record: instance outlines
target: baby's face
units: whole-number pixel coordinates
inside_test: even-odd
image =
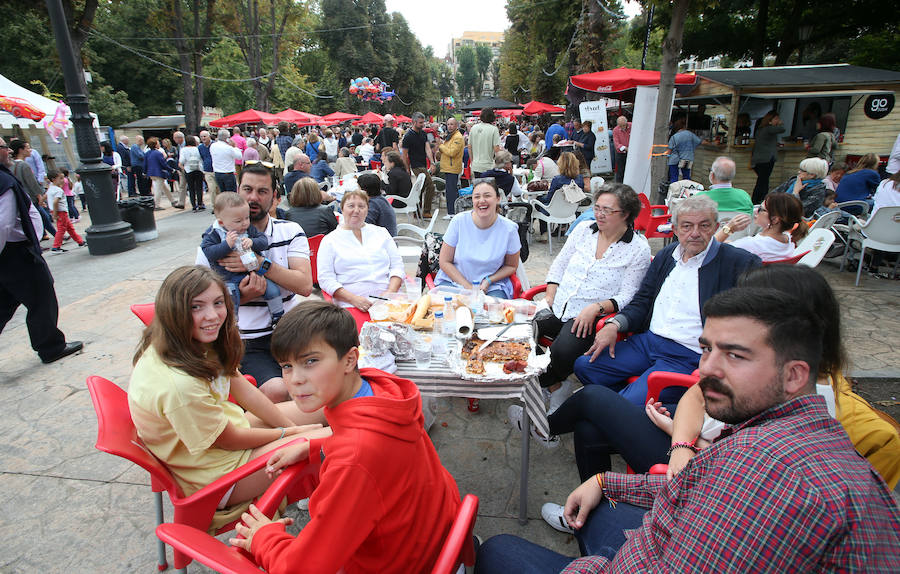
[[[238,233],[242,233],[246,232],[250,225],[249,208],[248,203],[240,206],[226,208],[219,214],[218,221],[221,226],[228,231],[233,231]]]

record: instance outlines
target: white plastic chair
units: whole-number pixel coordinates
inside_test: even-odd
[[[840,211],[832,211],[825,214],[818,218],[814,224],[810,227],[810,231],[821,229],[831,229],[843,215]]]
[[[545,204],[536,199],[529,200],[533,207],[532,216],[532,220],[536,220],[545,221],[548,225],[548,254],[552,255],[552,231],[551,224],[565,224],[572,223],[576,218],[576,212],[578,204],[567,201],[561,190],[557,190],[553,195],[549,204]],[[541,213],[537,208],[540,207],[548,212],[548,214]]]
[[[423,228],[409,224],[397,224],[397,229],[398,235],[394,237],[399,252],[404,261],[409,260],[418,261],[421,255],[422,247],[424,244],[426,235],[434,230],[435,224],[439,217],[440,210],[436,209],[431,217],[430,222],[427,228]],[[399,235],[405,231],[411,233],[413,236],[403,235]],[[407,241],[413,244],[401,244],[401,241]]]
[[[417,219],[419,219],[418,205],[421,193],[424,186],[425,178],[425,173],[420,173],[417,177],[411,189],[409,196],[405,197],[397,195],[386,195],[385,198],[389,200],[393,197],[393,201],[399,201],[405,203],[404,207],[392,206],[396,214],[406,214],[409,222],[412,219],[410,214],[415,214]]]
[[[756,226],[751,214],[751,220],[749,225],[745,229],[734,232],[728,236],[729,241],[730,241],[751,235],[751,230],[759,226]],[[718,223],[722,226],[736,216],[744,213],[745,212],[733,211],[718,211]],[[680,200],[675,202],[676,206],[681,200]]]
[[[834,234],[828,229],[819,228],[810,230],[808,234],[796,247],[794,251],[794,256],[808,251],[809,252],[796,263],[812,267],[816,267],[824,257],[827,252],[835,240]]]
[[[855,285],[858,286],[866,248],[896,253],[900,253],[900,206],[880,208],[867,222],[860,221],[857,217],[851,215],[848,225],[848,246],[842,261],[841,270],[843,270],[855,241],[860,244],[859,260]],[[894,275],[896,275],[898,264],[894,265]]]

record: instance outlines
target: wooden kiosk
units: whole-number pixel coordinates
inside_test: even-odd
[[[835,114],[842,138],[835,152],[835,159],[841,161],[872,152],[887,160],[900,129],[900,112],[894,104],[896,91],[900,91],[900,72],[839,64],[757,68],[743,68],[697,71],[699,80],[692,91],[675,99],[673,117],[687,114],[690,130],[713,143],[701,145],[696,151],[692,179],[708,186],[707,174],[715,157],[725,155],[734,159],[738,168],[734,186],[751,192],[757,177],[750,164],[753,145],[753,130],[757,120],[770,110],[777,109],[787,129],[782,137],[770,183],[774,187],[797,173],[799,162],[807,156],[806,145],[815,133],[815,119],[826,112]],[[749,118],[749,127],[734,130],[733,126],[746,125]]]

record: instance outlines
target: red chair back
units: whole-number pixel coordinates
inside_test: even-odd
[[[647,197],[642,192],[637,194],[641,204],[641,209],[639,213],[635,218],[634,223],[634,227],[635,231],[646,231],[651,213],[650,203]]]
[[[314,285],[318,285],[317,280],[317,252],[321,242],[324,237],[324,234],[320,234],[308,238],[309,249],[310,253],[310,261],[312,280]]]
[[[155,315],[155,303],[147,303],[143,304],[134,304],[130,306],[131,311],[147,326],[151,323]]]
[[[674,386],[684,387],[686,389],[699,382],[699,374],[684,374],[662,371],[654,371],[648,377],[648,392],[645,400],[649,400],[651,397],[658,400],[663,389]]]
[[[792,256],[788,258],[778,260],[764,261],[762,265],[779,264],[788,264],[792,265],[796,264],[806,255],[811,252],[808,249],[807,251]]]
[[[452,574],[457,571],[460,565],[473,566],[475,561],[475,552],[473,540],[473,530],[477,515],[479,500],[475,495],[467,494],[464,498],[431,574]]]
[[[98,376],[90,376],[87,380],[87,384],[98,420],[98,437],[95,446],[98,450],[127,459],[148,471],[151,476],[151,485],[154,492],[167,491],[174,497],[183,498],[183,493],[171,474],[161,461],[150,453],[138,436],[130,415],[126,391],[110,381]]]
[[[350,308],[345,308],[353,317],[357,325],[357,330],[360,331],[364,323],[371,320],[369,313],[358,309],[354,307],[348,307]],[[329,293],[322,291],[322,295],[326,302],[333,302],[333,296]]]

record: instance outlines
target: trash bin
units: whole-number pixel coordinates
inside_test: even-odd
[[[122,220],[131,224],[134,234],[135,240],[138,242],[148,241],[158,238],[158,233],[155,222],[154,209],[155,206],[153,197],[139,197],[126,199],[117,202],[120,214]]]

